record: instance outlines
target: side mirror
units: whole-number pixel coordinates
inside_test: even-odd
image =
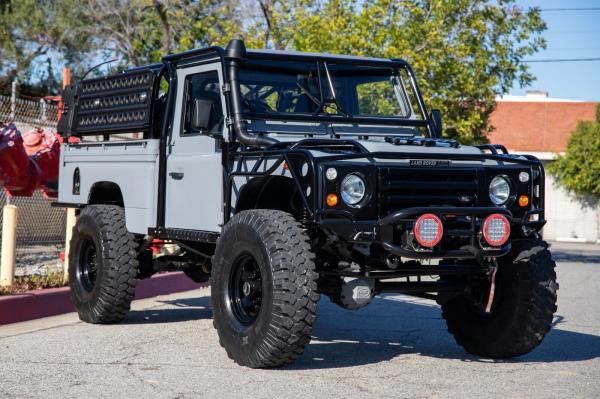
[[[436,137],[441,137],[443,129],[442,128],[442,115],[440,110],[438,109],[432,109],[429,116],[433,131],[435,133]]]
[[[206,131],[209,129],[211,116],[213,109],[213,102],[209,100],[201,99],[195,99],[192,106],[191,119],[191,126],[192,130]]]

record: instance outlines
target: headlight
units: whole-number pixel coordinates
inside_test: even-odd
[[[366,191],[366,186],[364,180],[359,176],[355,174],[349,174],[342,180],[341,187],[341,195],[342,199],[347,205],[352,206],[356,206],[365,197]]]
[[[497,176],[492,179],[489,188],[489,196],[491,201],[496,205],[501,205],[505,204],[508,200],[510,196],[510,185],[508,181],[505,177],[501,176]]]

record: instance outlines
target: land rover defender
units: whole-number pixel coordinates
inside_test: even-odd
[[[129,310],[137,281],[164,270],[180,270],[196,281],[210,281],[214,322],[222,346],[236,363],[251,367],[271,367],[293,363],[310,341],[320,294],[346,309],[364,308],[378,293],[401,293],[438,301],[449,331],[468,352],[482,357],[503,358],[526,354],[538,345],[550,328],[557,301],[555,265],[540,232],[544,224],[544,167],[534,156],[510,154],[502,145],[465,145],[442,137],[442,116],[438,110],[427,111],[410,64],[403,60],[264,50],[247,50],[241,40],[232,40],[226,48],[212,47],[166,56],[161,63],[129,69],[115,75],[84,80],[65,88],[59,131],[64,137],[78,137],[80,142],[65,141],[61,151],[58,206],[77,208],[77,220],[70,245],[69,276],[73,301],[81,319],[91,323],[114,323],[123,319]],[[175,251],[157,253],[152,250],[158,240],[175,245]]]

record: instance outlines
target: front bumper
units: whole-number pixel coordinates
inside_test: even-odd
[[[510,241],[521,237],[524,231],[522,227],[530,225],[525,221],[521,219],[515,219],[509,210],[496,207],[414,207],[395,212],[375,221],[354,221],[346,212],[324,211],[318,224],[321,229],[348,242],[355,243],[374,243],[380,245],[386,252],[401,257],[418,259],[435,258],[443,259],[456,258],[465,259],[503,256],[511,249]],[[433,248],[423,248],[415,244],[411,237],[413,225],[417,217],[426,213],[432,213],[439,217],[444,225],[444,232],[442,242]],[[481,228],[484,218],[495,213],[499,213],[505,216],[511,223],[511,237],[506,244],[500,247],[489,247],[481,238]]]

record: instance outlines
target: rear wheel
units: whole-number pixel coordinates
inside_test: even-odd
[[[316,275],[313,255],[309,246],[307,237],[299,224],[291,215],[281,211],[263,210],[252,210],[237,213],[226,226],[218,242],[213,261],[211,284],[215,326],[222,346],[226,349],[228,356],[239,364],[255,368],[281,366],[291,363],[302,354],[305,345],[309,343],[313,324],[316,318],[316,303],[319,297],[316,291]]]
[[[499,258],[496,279],[495,298],[489,315],[482,311],[481,296],[464,294],[449,300],[442,305],[443,316],[446,320],[449,332],[454,336],[458,344],[464,347],[467,352],[484,357],[497,358],[506,358],[526,354],[540,344],[546,333],[550,330],[556,306],[558,285],[556,281],[555,264],[548,249],[548,244],[539,239],[513,242],[512,249],[506,256]]]
[[[136,250],[138,245],[134,235],[126,230],[124,210],[120,207],[109,205],[92,205],[83,209],[77,219],[70,246],[69,265],[69,283],[73,302],[81,320],[92,323],[114,323],[123,319],[129,310],[134,296],[138,263]]]

